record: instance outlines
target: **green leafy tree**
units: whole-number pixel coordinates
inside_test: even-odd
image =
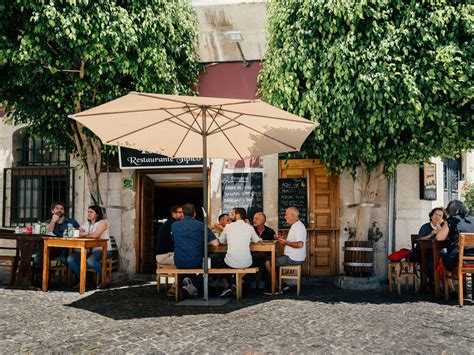
[[[318,121],[320,125],[311,140],[305,143],[303,154],[317,154],[333,173],[351,170],[362,187],[362,198],[356,230],[356,239],[365,239],[370,221],[370,213],[380,180],[400,163],[419,163],[433,156],[452,156],[464,149],[473,149],[474,129],[472,106],[474,93],[473,84],[473,52],[474,6],[464,1],[421,1],[389,0],[367,1],[343,0],[309,0],[293,1],[275,0],[270,3],[268,17],[268,49],[260,82],[264,100],[299,115]]]
[[[0,3],[0,99],[6,107],[7,121],[15,125],[24,124],[32,135],[43,137],[50,144],[69,148],[81,158],[87,171],[92,200],[97,203],[102,202],[98,181],[105,147],[98,138],[67,115],[85,110],[126,94],[131,90],[172,94],[189,93],[196,82],[200,68],[195,48],[198,30],[196,16],[189,2],[184,0],[169,1],[153,0],[144,1],[82,0],[42,1],[13,0]]]

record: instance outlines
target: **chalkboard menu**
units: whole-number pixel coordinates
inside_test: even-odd
[[[279,179],[279,228],[286,229],[291,227],[286,221],[284,217],[285,211],[288,207],[296,207],[299,211],[300,215],[300,219],[307,227],[307,183],[306,179],[300,178],[288,178],[284,179]]]
[[[263,180],[262,173],[233,173],[229,174],[222,174],[222,213],[229,213],[234,207],[241,207],[246,209],[248,219],[252,222],[253,216],[256,212],[263,211]]]

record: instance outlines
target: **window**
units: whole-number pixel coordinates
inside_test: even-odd
[[[33,166],[56,165],[69,165],[69,154],[65,149],[47,147],[43,139],[41,138],[31,138],[25,135],[22,139],[22,144],[17,150],[20,154],[21,160],[18,161],[16,165],[21,166]]]
[[[7,227],[22,226],[40,221],[45,221],[50,218],[50,207],[53,202],[59,201],[65,203],[67,207],[66,215],[74,218],[74,169],[69,166],[69,155],[67,151],[59,148],[50,150],[46,147],[42,139],[33,139],[16,133],[13,138],[14,144],[16,141],[18,146],[14,147],[15,167],[4,169],[3,182],[3,203],[2,226]]]

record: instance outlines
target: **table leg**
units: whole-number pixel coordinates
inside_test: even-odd
[[[422,261],[421,276],[421,286],[423,291],[426,291],[427,287],[428,269],[428,252],[426,248],[421,248]]]
[[[102,257],[102,286],[104,289],[107,285],[107,248],[106,246],[101,249],[103,250]]]
[[[49,271],[50,261],[49,263],[50,255],[50,250],[47,241],[44,242],[43,251],[43,270],[42,285],[42,289],[45,293],[46,292],[48,291],[49,283]]]
[[[272,267],[271,274],[271,285],[272,293],[274,296],[275,292],[275,286],[276,268],[276,263],[275,248],[272,249],[271,256],[271,263]]]
[[[18,244],[20,253],[19,276],[16,281],[21,288],[28,288],[32,286],[33,276],[33,271],[31,263],[32,254],[35,247],[36,243],[35,241],[28,238],[20,239],[19,240]]]
[[[86,249],[85,247],[81,247],[81,252],[80,271],[80,294],[84,293],[86,289],[86,262],[87,256]]]
[[[434,279],[435,297],[437,300],[440,296],[440,277],[438,272],[439,260],[440,256],[439,253],[439,249],[434,240],[433,243],[433,255],[434,275]]]

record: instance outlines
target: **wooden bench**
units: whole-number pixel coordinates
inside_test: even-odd
[[[179,269],[175,266],[171,265],[165,265],[161,264],[157,266],[156,275],[157,273],[157,289],[159,294],[160,288],[160,278],[162,275],[166,277],[173,275],[176,281],[176,286],[175,298],[178,302],[181,298],[181,288],[180,275],[195,274],[203,274],[204,272],[203,268],[189,269]],[[208,273],[213,275],[218,274],[235,274],[236,278],[236,299],[239,300],[242,298],[242,281],[243,277],[247,274],[253,273],[257,273],[258,269],[257,267],[252,267],[248,268],[239,269],[229,268],[214,268],[208,269]]]

